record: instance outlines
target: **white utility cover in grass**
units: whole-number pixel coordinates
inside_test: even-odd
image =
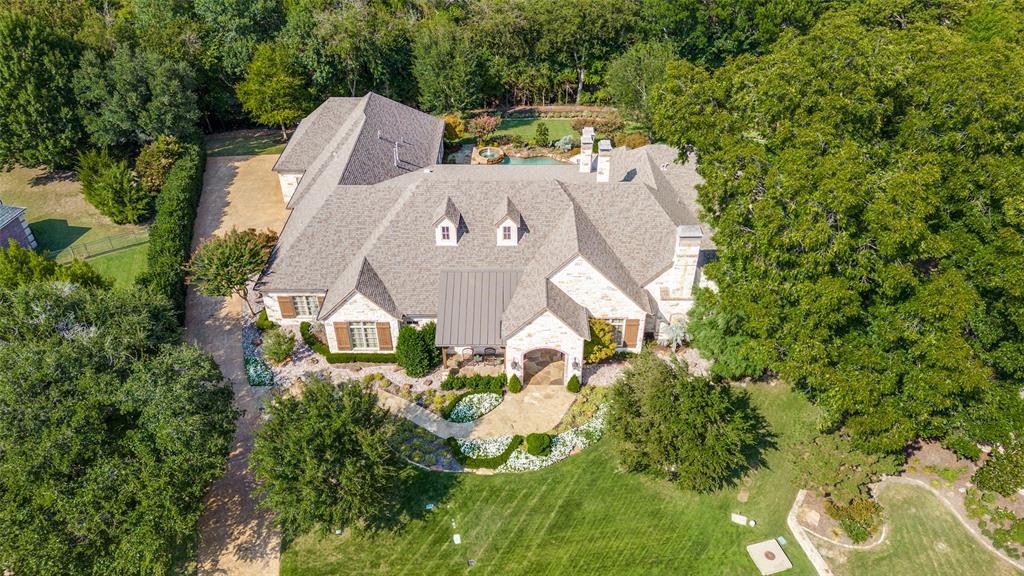
[[[733,523],[744,526],[747,524],[748,518],[740,514],[735,513],[731,513],[730,518]]]
[[[776,540],[767,540],[762,542],[757,543],[747,546],[747,550],[761,574],[765,576],[780,573],[793,567],[782,548]]]

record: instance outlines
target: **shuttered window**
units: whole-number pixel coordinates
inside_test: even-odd
[[[295,296],[292,298],[295,314],[299,317],[315,317],[319,312],[319,298],[315,296]]]
[[[626,320],[621,318],[615,319],[606,319],[613,329],[613,340],[620,346],[624,346],[624,340]]]
[[[376,350],[379,348],[378,341],[378,336],[376,323],[372,322],[350,322],[348,328],[352,349]]]

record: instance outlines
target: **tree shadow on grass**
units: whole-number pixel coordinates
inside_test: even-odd
[[[72,170],[48,170],[38,174],[30,179],[30,186],[45,186],[52,183],[61,182],[74,181],[76,177],[76,173]]]
[[[747,466],[735,468],[726,479],[726,484],[732,486],[737,485],[744,475],[762,468],[770,470],[765,456],[767,452],[778,449],[778,436],[771,428],[768,421],[757,407],[751,403],[751,395],[745,391],[735,395],[734,403],[738,411],[747,413],[752,423],[752,428],[754,432],[754,441],[744,446],[742,451]]]
[[[30,223],[30,228],[41,249],[52,251],[63,250],[70,246],[85,234],[92,229],[88,227],[70,225],[66,219],[49,218]]]

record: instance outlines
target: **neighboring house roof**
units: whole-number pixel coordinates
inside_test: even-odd
[[[4,227],[9,223],[18,219],[26,210],[25,208],[8,205],[0,203],[0,227]]]
[[[501,327],[502,315],[518,284],[521,272],[512,270],[477,270],[473,271],[442,271],[439,276],[437,314],[437,327],[435,341],[436,346],[485,346],[500,347],[503,342]]]
[[[599,184],[594,173],[579,173],[576,165],[430,165],[428,170],[409,170],[374,184],[346,184],[343,178],[358,141],[367,133],[368,114],[352,114],[364,119],[344,122],[333,139],[302,177],[303,194],[297,199],[259,286],[266,293],[327,292],[319,317],[326,319],[357,291],[394,316],[442,316],[440,298],[455,282],[483,282],[498,270],[519,275],[513,294],[488,301],[503,302],[500,339],[506,338],[547,309],[579,334],[589,336],[585,310],[550,282],[555,273],[579,255],[646,312],[655,310],[644,286],[671,267],[678,226],[700,225],[694,210],[696,175],[693,162],[676,165],[674,148],[658,145],[611,151],[611,181]],[[457,246],[436,246],[434,225],[442,215],[462,222]],[[516,245],[497,246],[494,227],[507,216],[520,223],[521,237]],[[494,329],[490,323],[466,325],[451,315],[453,333],[437,338],[453,338],[467,330]]]

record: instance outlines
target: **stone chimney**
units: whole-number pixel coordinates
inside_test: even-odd
[[[581,137],[581,147],[579,159],[579,172],[584,173],[589,173],[593,171],[593,141],[595,131],[593,127],[583,127]]]
[[[598,142],[597,180],[597,182],[609,182],[611,165],[610,166],[611,159],[610,157],[612,149],[611,140],[604,139]]]
[[[677,229],[677,241],[673,266],[678,283],[669,287],[674,297],[691,298],[696,280],[701,241],[703,236],[701,225],[679,225]]]

